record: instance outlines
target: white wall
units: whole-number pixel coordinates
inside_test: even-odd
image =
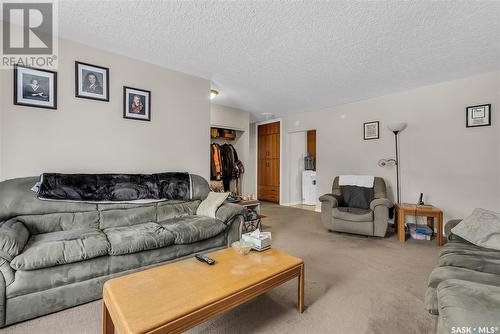
[[[349,104],[342,105],[307,113],[293,114],[284,119],[283,129],[285,133],[311,129],[317,129],[317,169],[318,195],[330,192],[333,177],[340,174],[369,174],[384,177],[394,196],[395,169],[377,167],[377,160],[394,157],[394,135],[385,127],[394,120],[408,122],[408,127],[400,136],[400,150],[402,201],[417,202],[420,191],[425,194],[424,200],[443,209],[446,219],[468,215],[476,206],[500,211],[500,131],[498,115],[500,111],[500,72],[495,72],[474,77],[442,83]],[[465,128],[465,107],[485,103],[492,103],[492,127]],[[364,141],[362,137],[362,122],[380,120],[380,139]],[[289,193],[288,175],[283,186],[285,196]],[[285,146],[284,155],[290,155],[290,148]],[[285,204],[290,199],[284,198]]]
[[[303,131],[298,132],[293,132],[289,134],[288,139],[289,151],[287,168],[288,166],[289,184],[289,195],[287,204],[291,205],[302,204],[302,173],[304,170],[304,158],[307,153],[307,132]]]
[[[238,130],[242,130],[238,134],[237,140],[230,142],[236,150],[239,158],[242,162],[245,168],[245,172],[242,178],[241,190],[243,194],[250,192],[252,186],[249,182],[249,180],[253,174],[251,174],[252,171],[247,169],[250,167],[250,157],[249,153],[250,145],[250,135],[249,131],[250,119],[249,112],[242,110],[211,103],[210,122],[211,126]],[[210,157],[206,165],[210,166]],[[207,150],[211,149],[207,146]]]
[[[0,181],[4,180],[3,179],[3,169],[2,159],[3,147],[2,143],[3,139],[3,115],[6,101],[4,101],[8,98],[4,95],[4,79],[1,79],[7,74],[5,70],[0,70]]]
[[[257,128],[256,123],[250,123],[250,134],[249,138],[250,146],[249,153],[250,159],[250,163],[246,166],[245,166],[247,174],[247,180],[249,184],[248,189],[247,187],[247,192],[253,194],[256,199],[257,192]]]
[[[1,126],[0,161],[1,178],[5,179],[49,172],[131,172],[188,171],[208,177],[210,106],[208,95],[210,83],[206,80],[65,40],[59,40],[58,107],[56,111],[12,105],[12,71],[1,70],[1,82],[3,86],[1,100],[3,119]],[[94,101],[75,97],[74,60],[110,68],[110,102]],[[122,90],[124,85],[151,91],[151,122],[122,119]]]

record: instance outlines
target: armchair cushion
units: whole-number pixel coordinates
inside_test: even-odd
[[[335,218],[347,221],[360,222],[369,222],[373,221],[373,211],[369,210],[356,208],[346,207],[339,207],[337,208],[333,208],[332,214],[334,219]]]
[[[0,257],[8,261],[10,261],[22,251],[28,240],[30,235],[29,232],[23,223],[14,219],[1,223],[0,228]]]
[[[366,209],[370,209],[370,203],[374,198],[374,192],[373,188],[362,187],[346,185],[347,186],[341,186],[341,190],[342,196],[344,200],[344,206],[353,208]]]
[[[374,211],[375,207],[380,205],[390,208],[393,206],[391,202],[386,198],[379,198],[372,200],[370,203],[370,209]]]

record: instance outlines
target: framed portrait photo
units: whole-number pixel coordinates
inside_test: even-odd
[[[124,86],[123,89],[123,99],[124,105],[123,118],[146,121],[151,121],[151,93],[150,91]]]
[[[379,138],[379,121],[375,121],[371,122],[368,122],[363,124],[364,132],[364,140],[380,139]]]
[[[76,61],[75,64],[75,97],[104,101],[109,101],[109,69],[104,67],[88,64]]]
[[[27,106],[40,108],[57,109],[57,73],[53,71],[39,69],[18,65],[14,65],[14,104],[17,105]]]
[[[486,104],[482,105],[470,106],[466,108],[466,127],[470,127],[489,126],[491,125],[491,104]]]

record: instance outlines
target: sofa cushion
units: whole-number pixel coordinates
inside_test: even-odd
[[[174,237],[173,233],[157,223],[147,223],[138,225],[109,228],[103,230],[109,240],[110,246],[109,255],[120,255],[134,253],[146,250],[164,247],[168,246],[174,243]]]
[[[361,222],[369,222],[373,221],[373,211],[369,210],[356,208],[346,207],[341,207],[332,209],[332,214],[334,218],[348,221]]]
[[[191,215],[189,216],[175,218],[163,221],[160,224],[173,233],[175,237],[174,244],[188,244],[211,238],[225,230],[226,226],[224,223],[217,219],[207,217],[203,216]]]
[[[346,185],[340,187],[341,189],[343,201],[343,206],[355,208],[366,209],[370,209],[370,203],[374,198],[374,188],[361,187],[357,186]]]
[[[14,219],[13,219],[6,222],[2,222],[0,226],[0,257],[8,261],[10,261],[21,252],[27,242],[30,235],[27,229],[24,224]]]
[[[177,201],[171,200],[173,201],[166,201],[157,203],[157,222],[179,217],[190,215],[196,215],[196,210],[199,205],[201,201],[197,200],[185,202],[186,201]]]
[[[471,254],[473,253],[478,255],[493,256],[500,256],[500,251],[493,250],[477,246],[473,244],[466,242],[460,242],[456,241],[454,242],[450,242],[445,244],[441,249],[439,255],[440,257],[451,254],[464,255]]]
[[[90,211],[88,212],[73,212],[55,213],[39,215],[27,215],[19,216],[15,218],[23,223],[27,227],[31,234],[36,234],[47,233],[66,230],[81,229],[97,229],[99,226],[99,211]]]
[[[99,229],[90,229],[88,230],[79,230],[63,231],[34,235],[29,240],[22,253],[15,257],[11,263],[11,267],[17,270],[31,270],[80,261],[104,255],[107,255],[109,245],[106,236]]]
[[[39,181],[39,177],[29,177],[23,178],[13,179],[0,182],[0,221],[23,215],[45,214],[49,213],[96,211],[96,204],[81,203],[54,201],[43,201],[38,199],[36,193],[31,190],[34,184]]]
[[[488,273],[499,274],[500,276],[500,251],[490,249],[476,246],[470,243],[454,241],[456,242],[450,242],[443,246],[439,258],[439,266],[448,266],[459,267]]]
[[[146,266],[154,265],[158,265],[166,261],[172,261],[199,252],[221,248],[226,245],[226,237],[222,234],[213,238],[197,243],[186,245],[172,245],[168,247],[153,249],[131,254],[127,254],[119,256],[103,256],[83,261],[62,265],[34,270],[21,270],[16,272],[16,280],[6,288],[6,298],[13,298],[18,296],[25,295],[35,292],[47,290],[111,274],[122,273],[131,273],[126,271],[131,271],[144,270]]]
[[[118,204],[113,204],[108,206],[100,205],[100,229],[123,226],[128,226],[156,221],[156,205],[152,203],[150,204],[140,204],[136,205]]]
[[[500,301],[500,287],[488,285],[456,279],[448,279],[439,284],[437,288],[438,306],[440,316],[438,323],[437,333],[452,333],[452,327],[457,328],[469,328],[479,326],[483,328],[499,327]]]
[[[434,268],[429,277],[428,284],[429,287],[427,291],[425,301],[427,310],[432,314],[438,314],[437,286],[442,282],[449,279],[457,279],[496,286],[500,286],[500,275],[476,271],[464,268],[446,266],[444,267],[438,267]]]

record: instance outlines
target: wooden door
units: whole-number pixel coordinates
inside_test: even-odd
[[[258,169],[257,173],[258,187],[258,192],[257,197],[259,200],[279,203],[280,173],[280,122],[258,125]]]

